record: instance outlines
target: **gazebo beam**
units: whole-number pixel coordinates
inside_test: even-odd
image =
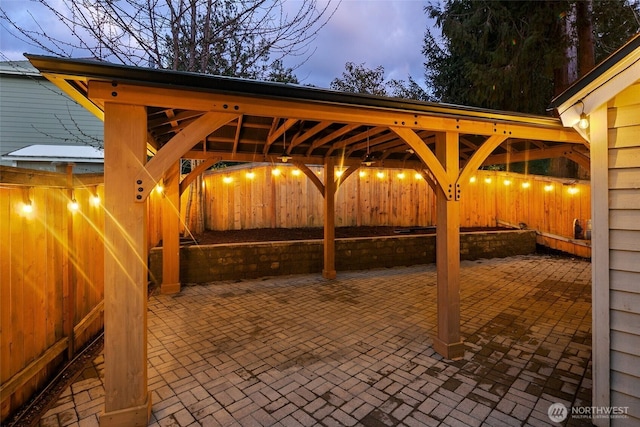
[[[181,88],[151,87],[120,83],[115,92],[111,82],[91,80],[89,84],[89,98],[96,100],[116,100],[124,104],[138,104],[142,98],[149,105],[188,110],[213,111],[271,117],[285,117],[289,119],[317,121],[330,121],[338,123],[366,126],[400,127],[409,129],[484,135],[504,135],[510,138],[518,138],[583,144],[585,140],[572,129],[565,129],[561,125],[542,123],[538,127],[526,122],[518,123],[507,123],[496,120],[489,116],[482,119],[473,117],[465,118],[454,118],[436,114],[411,111],[402,111],[364,106],[329,103],[313,103],[302,100],[286,99],[276,99],[216,93]]]
[[[135,187],[131,185],[141,166],[145,164],[147,152],[147,116],[146,107],[107,103],[105,107],[105,150],[104,165],[105,199],[105,214],[104,306],[105,408],[100,420],[100,426],[147,426],[151,411],[151,396],[147,388],[147,234],[147,203],[135,203]]]

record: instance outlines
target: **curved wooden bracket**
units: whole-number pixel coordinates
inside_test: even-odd
[[[301,170],[312,182],[320,192],[324,198],[325,192],[325,186],[320,180],[305,164],[297,162],[292,163]]]
[[[495,149],[507,139],[507,137],[502,135],[492,135],[481,145],[479,149],[475,151],[471,158],[467,161],[456,182],[456,199],[460,199],[462,187],[468,183],[471,177]]]
[[[410,146],[430,170],[439,188],[441,188],[443,192],[449,200],[453,200],[453,193],[450,187],[454,184],[450,180],[448,175],[443,166],[433,152],[429,149],[427,145],[412,129],[393,126],[389,128],[394,132]]]
[[[180,183],[179,194],[182,195],[193,181],[207,169],[222,159],[219,157],[213,157],[206,159],[190,172]]]
[[[168,168],[177,161],[196,144],[204,139],[212,132],[229,122],[237,118],[238,114],[211,112],[207,112],[185,128],[168,141],[146,165],[142,166],[136,177],[134,184],[136,188],[136,201],[141,202],[145,201],[149,194]]]
[[[348,169],[343,172],[342,175],[335,180],[336,186],[335,184],[336,190],[337,190],[342,183],[352,174],[361,167],[359,166],[361,165],[352,165],[348,167]]]
[[[415,168],[416,172],[424,179],[434,192],[438,189],[438,185],[433,176],[428,169],[423,169]]]

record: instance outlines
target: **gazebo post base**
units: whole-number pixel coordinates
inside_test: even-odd
[[[167,295],[180,293],[181,289],[181,284],[182,283],[179,282],[170,284],[164,283],[162,283],[160,287],[160,291],[162,295],[166,294]]]
[[[327,270],[323,269],[322,274],[323,278],[328,279],[335,279],[337,276],[337,274],[336,270]]]
[[[100,417],[100,427],[123,426],[147,426],[151,417],[152,402],[151,393],[148,393],[146,401],[143,405],[103,413]]]
[[[450,343],[446,343],[436,337],[433,337],[433,347],[436,352],[445,358],[449,360],[458,360],[463,358],[465,351],[463,342]]]

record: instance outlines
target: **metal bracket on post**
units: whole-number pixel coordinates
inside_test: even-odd
[[[460,183],[457,182],[455,185],[456,186],[455,195],[455,200],[458,201],[461,199],[461,187]]]
[[[137,185],[136,192],[136,201],[142,201],[143,199],[144,187],[142,186],[143,182],[141,179],[137,179],[136,182],[136,187]]]

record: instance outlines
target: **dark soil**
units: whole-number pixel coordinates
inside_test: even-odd
[[[226,243],[302,240],[323,239],[323,228],[265,228],[261,229],[231,230],[225,231],[207,231],[195,236],[197,243],[202,245]],[[337,227],[335,233],[336,238],[367,237],[406,235],[435,234],[435,227],[405,227],[383,226],[355,226],[351,227]],[[506,230],[506,228],[461,228],[461,232],[476,231],[487,231]],[[184,239],[183,243],[188,244],[190,239]]]

